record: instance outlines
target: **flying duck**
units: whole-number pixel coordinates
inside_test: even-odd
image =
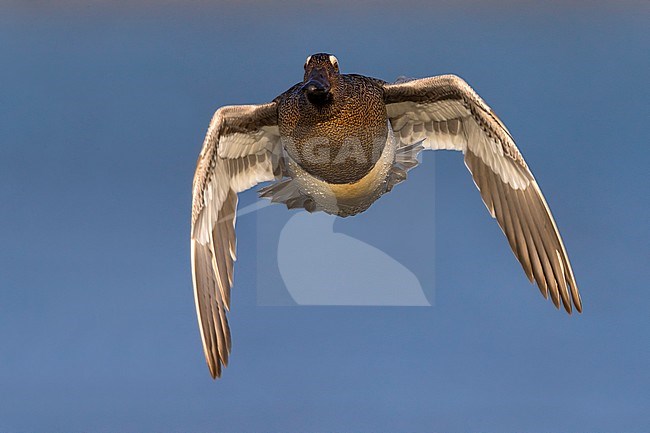
[[[305,62],[303,80],[266,104],[225,106],[218,109],[211,120],[198,160],[194,178],[191,224],[191,263],[195,301],[204,352],[211,375],[216,378],[227,363],[231,347],[231,337],[226,313],[229,309],[236,246],[235,225],[238,193],[266,181],[274,182],[259,191],[260,196],[293,208],[303,208],[310,212],[320,211],[344,217],[358,214],[407,177],[407,171],[418,164],[417,156],[420,150],[459,150],[489,212],[497,221],[529,280],[536,283],[545,299],[550,296],[557,309],[561,303],[569,314],[573,306],[581,313],[582,304],[571,266],[559,232],[541,190],[504,124],[465,81],[452,74],[419,79],[398,79],[394,84],[361,75],[340,73],[337,57],[326,53],[310,55]]]

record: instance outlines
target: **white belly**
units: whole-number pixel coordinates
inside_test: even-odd
[[[386,143],[380,157],[369,173],[356,182],[348,184],[330,184],[311,175],[290,158],[288,158],[288,168],[292,174],[293,180],[301,193],[311,197],[316,204],[318,208],[328,213],[343,216],[354,215],[366,209],[387,190],[388,176],[394,163],[397,144],[389,121],[388,124],[388,135]]]

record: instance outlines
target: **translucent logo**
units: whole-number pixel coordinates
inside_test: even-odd
[[[426,306],[430,305],[415,274],[404,265],[380,249],[352,236],[334,231],[334,224],[336,217],[323,213],[310,214],[302,211],[291,216],[281,231],[277,251],[278,269],[284,283],[292,299],[299,305],[379,305],[384,306],[393,305]]]
[[[257,202],[238,212],[255,211],[257,234],[257,292],[258,306],[305,306],[309,305],[350,306],[431,306],[434,300],[434,201],[432,192],[422,197],[423,188],[417,182],[427,182],[426,191],[433,191],[432,160],[428,170],[423,170],[420,179],[404,183],[379,199],[366,211],[353,217],[341,218],[322,212],[309,213],[304,210],[289,210],[282,204],[269,205],[268,201]],[[238,268],[235,272],[248,272]]]

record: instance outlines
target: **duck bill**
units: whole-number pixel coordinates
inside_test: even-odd
[[[305,79],[305,83],[302,88],[309,98],[322,99],[326,99],[326,97],[329,93],[331,85],[326,75],[322,69],[318,69],[314,68]]]

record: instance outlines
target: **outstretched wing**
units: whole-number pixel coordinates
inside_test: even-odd
[[[272,102],[264,105],[228,106],[218,109],[212,119],[199,156],[193,183],[192,221],[191,234],[191,261],[195,301],[203,347],[211,375],[215,378],[221,375],[221,364],[227,365],[231,344],[231,339],[226,314],[230,304],[230,292],[233,281],[233,269],[236,253],[235,221],[237,204],[237,193],[264,181],[272,180],[281,174],[273,156],[277,154],[279,139],[276,104]]]
[[[486,206],[505,234],[513,251],[531,282],[535,280],[545,298],[549,295],[557,308],[561,301],[567,312],[571,312],[573,303],[578,311],[582,311],[582,303],[568,257],[560,235],[548,206],[536,181],[516,146],[512,137],[501,121],[465,81],[453,74],[406,81],[384,85],[388,116],[397,137],[406,145],[422,140],[424,148],[457,150],[463,152],[466,165],[470,171]]]

